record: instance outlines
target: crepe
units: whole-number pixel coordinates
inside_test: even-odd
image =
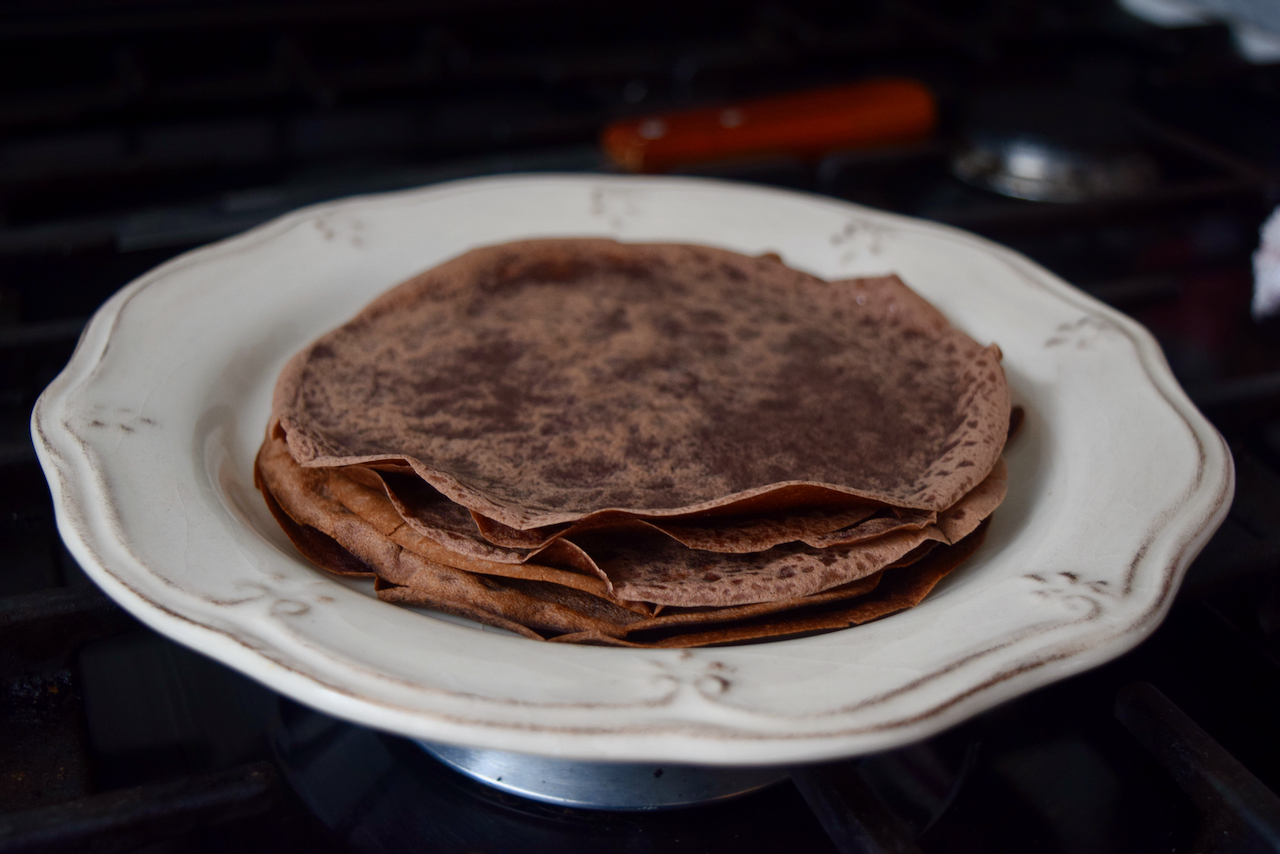
[[[727,554],[686,548],[666,537],[620,535],[613,532],[598,532],[579,541],[610,581],[614,594],[623,599],[682,606],[724,606],[765,602],[817,593],[879,571],[896,562],[929,540],[953,545],[978,527],[1005,495],[1006,476],[1003,462],[998,460],[997,468],[987,480],[938,517],[938,524],[911,528],[900,528],[818,548],[805,543],[790,543],[747,554]]]
[[[929,550],[899,565],[816,594],[732,607],[672,608],[659,617],[564,583],[554,573],[504,577],[477,574],[431,561],[400,546],[342,506],[324,486],[313,481],[310,489],[296,491],[262,463],[271,452],[267,443],[256,467],[257,481],[273,514],[301,553],[322,567],[344,575],[375,576],[379,599],[457,615],[533,638],[566,642],[632,646],[696,646],[811,633],[863,622],[916,604],[940,578],[960,564],[981,541],[982,527],[954,546]],[[276,498],[276,489],[285,496],[291,510],[286,513]]]
[[[902,567],[887,569],[821,593],[751,605],[721,608],[674,608],[659,616],[643,616],[596,595],[550,582],[523,578],[477,577],[400,552],[395,561],[397,584],[378,577],[377,593],[384,601],[454,614],[533,638],[562,642],[635,647],[688,647],[782,638],[848,627],[914,606],[946,575],[962,563],[981,544],[985,524],[955,545],[933,549]],[[322,531],[297,522],[281,510],[264,478],[260,482],[271,510],[303,554],[331,572],[374,575],[374,570]],[[366,530],[357,538],[365,541],[359,549],[378,563],[377,534]],[[330,505],[330,513],[342,514]]]
[[[735,621],[717,620],[728,624],[710,629],[697,625],[695,620],[676,621],[659,618],[649,621],[638,621],[621,637],[592,631],[558,636],[551,639],[558,642],[653,648],[708,646],[781,639],[832,631],[868,622],[918,605],[939,582],[973,554],[984,539],[986,527],[985,523],[956,545],[931,551],[925,558],[898,572],[886,571],[871,578],[878,582],[870,592],[844,598],[816,596],[808,600],[786,602],[789,607],[776,609],[762,617]]]
[[[446,531],[451,537],[425,536],[407,522],[383,492],[359,482],[342,469],[302,468],[292,459],[278,427],[264,444],[257,465],[260,481],[292,520],[328,535],[355,555],[386,552],[372,545],[374,534],[423,559],[477,574],[553,582],[642,609],[641,603],[677,606],[734,606],[774,601],[817,593],[872,574],[896,562],[927,541],[954,543],[976,528],[1005,496],[1005,474],[1002,460],[986,480],[932,522],[929,517],[872,519],[813,540],[819,547],[800,540],[742,553],[692,549],[644,521],[629,519],[574,535],[552,539],[539,549],[524,552],[490,546],[488,556],[478,556],[476,548],[451,549],[440,540],[466,539],[459,530]],[[404,585],[392,571],[378,573],[384,580]]]
[[[428,271],[381,296],[351,321],[300,352],[281,373],[273,405],[295,460],[312,468],[374,463],[406,466],[448,499],[508,527],[524,531],[619,511],[646,518],[675,517],[799,487],[809,505],[848,495],[899,507],[935,511],[949,507],[986,477],[1003,445],[1011,408],[997,348],[979,346],[893,276],[832,283],[786,267],[773,257],[751,258],[723,250],[666,244],[630,245],[604,240],[543,240],[478,249]]]
[[[1007,484],[1001,449],[1013,426],[999,349],[970,340],[894,276],[831,283],[785,267],[775,255],[752,258],[708,247],[622,244],[595,239],[528,241],[472,251],[390,290],[349,322],[295,355],[280,376],[255,477],[274,516],[299,550],[319,566],[341,574],[374,576],[382,600],[457,614],[536,639],[629,646],[685,646],[752,641],[841,628],[912,606],[974,549]]]

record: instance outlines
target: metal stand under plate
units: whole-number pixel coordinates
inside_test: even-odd
[[[477,749],[420,741],[421,746],[439,761],[480,782],[515,795],[567,807],[602,810],[651,810],[676,808],[719,801],[750,793],[788,778],[787,769],[780,767],[715,767],[684,765],[586,762],[483,749]]]

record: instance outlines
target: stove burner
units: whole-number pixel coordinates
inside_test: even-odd
[[[793,850],[826,854],[837,852],[817,818],[781,768],[773,771],[779,782],[745,794],[685,808],[615,811],[596,808],[586,809],[522,797],[481,782],[434,758],[420,743],[333,719],[281,698],[269,737],[276,765],[294,793],[337,841],[355,852],[421,851],[556,851],[562,854],[608,851],[661,851],[665,854]],[[654,778],[655,765],[646,769],[654,782],[671,779],[673,792],[681,790],[682,769],[664,765],[662,778]]]
[[[612,810],[655,810],[711,803],[754,792],[789,778],[785,767],[716,767],[663,764],[585,762],[419,741],[420,745],[433,757],[473,779],[506,792],[542,802],[583,809]]]
[[[1007,196],[1035,201],[1068,203],[1138,196],[1160,184],[1160,173],[1153,159],[1141,149],[1141,139],[1132,114],[1119,103],[1075,93],[1049,90],[1016,90],[986,93],[971,104],[966,144],[952,160],[952,172],[963,181]]]

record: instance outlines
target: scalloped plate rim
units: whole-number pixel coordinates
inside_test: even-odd
[[[1193,407],[1172,376],[1152,336],[1134,322],[1080,292],[1010,250],[956,229],[820,197],[699,179],[535,175],[471,179],[417,189],[338,200],[300,209],[249,231],[174,258],[127,285],[105,303],[86,328],[68,366],[43,393],[32,414],[32,427],[37,453],[53,492],[58,524],[70,551],[100,587],[146,624],[289,695],[340,717],[417,737],[476,746],[586,759],[687,761],[729,765],[806,762],[892,747],[926,736],[1007,699],[1118,656],[1146,638],[1167,612],[1183,572],[1229,510],[1235,471],[1224,441]],[[856,710],[828,731],[762,733],[734,723],[732,714],[709,728],[704,720],[682,720],[659,705],[650,728],[610,724],[608,710],[600,713],[592,726],[529,726],[439,713],[401,704],[330,678],[324,667],[301,665],[230,613],[222,625],[192,612],[177,590],[170,599],[148,595],[131,581],[157,571],[120,555],[110,516],[93,493],[110,494],[102,475],[70,426],[65,407],[74,391],[91,383],[121,315],[131,300],[178,269],[216,263],[229,248],[263,244],[299,225],[322,216],[405,201],[413,203],[472,189],[509,188],[518,193],[543,184],[558,186],[687,188],[791,199],[961,241],[1001,260],[1059,299],[1112,325],[1129,338],[1153,388],[1188,426],[1202,454],[1200,484],[1176,510],[1183,513],[1198,499],[1204,506],[1196,518],[1181,521],[1176,532],[1158,531],[1161,540],[1180,542],[1162,573],[1163,583],[1131,622],[1093,635],[1095,639],[1027,662],[1012,654],[997,678],[934,697],[920,687],[916,711],[888,723],[858,726]],[[709,675],[692,676],[692,692]],[[683,653],[672,651],[662,660],[679,660]],[[610,654],[635,655],[632,651],[610,650]],[[350,664],[335,660],[338,671]]]

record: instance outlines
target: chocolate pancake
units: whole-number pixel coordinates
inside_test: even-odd
[[[263,466],[261,454],[254,475],[275,517],[298,550],[318,565],[344,575],[361,575],[362,566],[374,573],[379,588],[391,584],[393,590],[412,590],[416,599],[405,604],[429,602],[432,609],[512,631],[533,639],[566,633],[619,634],[621,623],[570,607],[555,599],[532,596],[498,579],[439,564],[401,547],[337,503],[319,483],[314,490],[295,490],[275,476],[270,466]],[[396,594],[385,596],[380,589],[379,596],[396,601]]]
[[[881,534],[859,537],[851,535],[821,548],[801,542],[784,544],[760,552],[744,554],[721,553],[686,548],[667,537],[641,533],[595,532],[577,540],[612,583],[612,593],[622,599],[678,606],[735,606],[811,595],[872,574],[899,561],[929,541],[952,545],[974,531],[1004,497],[1006,485],[1005,465],[999,459],[989,478],[938,516],[937,523],[915,527],[899,526]]]
[[[550,641],[647,648],[694,647],[783,639],[833,631],[868,622],[918,605],[938,583],[972,555],[985,538],[985,523],[955,545],[933,550],[929,555],[903,570],[887,570],[876,577],[879,582],[870,592],[845,599],[820,595],[793,604],[792,608],[709,628],[694,621],[679,622],[662,617],[633,623],[620,633],[595,630],[556,636]]]
[[[541,553],[558,540],[570,540],[588,533],[645,527],[665,534],[688,548],[729,553],[761,552],[780,544],[801,541],[817,547],[850,543],[899,529],[920,528],[935,521],[938,515],[930,511],[906,510],[860,500],[852,506],[799,507],[769,512],[706,515],[642,520],[628,514],[602,513],[572,524],[523,531],[507,527],[452,502],[415,475],[377,473],[358,465],[341,469],[351,479],[384,492],[404,523],[420,534],[462,554],[508,561],[528,558]]]
[[[340,469],[299,467],[288,453],[279,427],[270,431],[257,462],[258,478],[275,503],[296,522],[331,537],[389,583],[408,586],[402,566],[409,557],[476,574],[551,583],[607,598],[636,613],[650,613],[644,603],[674,606],[741,606],[812,595],[869,575],[898,562],[927,542],[953,543],[973,530],[1004,497],[1004,463],[999,460],[989,478],[940,515],[904,520],[894,516],[870,519],[824,537],[825,548],[796,541],[745,554],[692,549],[642,520],[625,520],[618,524],[552,540],[539,550],[480,556],[472,549],[452,550],[438,536],[424,536],[411,527],[381,489],[355,481]],[[297,537],[293,538],[305,555],[318,560]],[[320,559],[321,566],[339,568],[337,560]]]
[[[286,529],[301,553],[324,568],[341,573],[349,563],[328,547],[327,538],[357,557],[363,567],[389,583],[408,584],[399,567],[406,553],[429,562],[478,575],[508,577],[551,582],[599,595],[610,596],[610,582],[581,549],[566,541],[555,544],[560,548],[543,550],[547,557],[558,560],[555,566],[528,560],[525,554],[502,554],[497,548],[486,554],[451,550],[433,538],[421,536],[406,524],[380,491],[354,481],[340,470],[302,468],[290,457],[279,429],[274,427],[263,444],[255,464],[255,479],[279,522],[281,512],[304,528],[301,532]]]
[[[290,461],[278,467],[278,453],[268,441],[255,466],[256,480],[272,513],[301,552],[319,565],[341,575],[375,575],[378,598],[391,603],[424,607],[504,628],[533,639],[646,646],[700,645],[796,634],[798,625],[806,632],[841,627],[915,604],[902,601],[902,590],[910,591],[917,602],[939,576],[940,561],[949,569],[969,554],[973,540],[921,554],[918,548],[905,569],[888,569],[819,593],[754,604],[725,607],[668,608],[662,616],[651,616],[605,597],[559,583],[553,576],[501,577],[480,575],[435,563],[405,548],[350,512],[327,488],[329,472],[304,471]],[[892,579],[881,595],[872,596],[886,576]],[[288,513],[276,499],[275,489],[284,498]]]
[[[787,268],[778,261],[697,246],[621,244],[605,240],[545,240],[472,250],[387,292],[350,322],[307,347],[288,364],[277,386],[274,405],[294,460],[309,467],[369,464],[406,466],[454,503],[517,531],[565,524],[612,512],[657,520],[718,508],[755,497],[801,492],[810,505],[849,495],[903,508],[943,512],[986,478],[1001,451],[1009,424],[1009,398],[997,348],[980,346],[894,277],[830,282]]]
[[[933,521],[937,515],[928,511],[902,510],[863,500],[850,504],[790,508],[751,513],[726,513],[646,520],[624,513],[600,513],[575,523],[527,530],[513,529],[456,504],[415,475],[379,472],[360,466],[347,466],[341,470],[363,484],[382,489],[405,523],[421,534],[461,552],[504,559],[536,553],[560,539],[570,539],[583,533],[641,524],[662,532],[690,548],[737,553],[761,551],[782,543],[826,537],[841,538],[856,527],[858,536],[886,532],[895,527],[920,527]]]

